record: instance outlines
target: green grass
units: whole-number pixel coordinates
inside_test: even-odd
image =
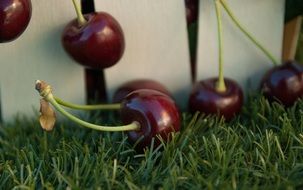
[[[251,96],[240,115],[232,121],[228,123],[214,117],[205,117],[184,113],[182,131],[174,136],[172,141],[157,148],[151,147],[143,153],[136,153],[127,141],[127,135],[120,133],[103,133],[82,128],[66,121],[60,121],[52,133],[43,132],[36,120],[19,117],[15,122],[1,127],[0,132],[0,189],[64,189],[68,187],[72,189],[84,189],[88,188],[99,189],[245,189],[299,189],[303,187],[303,101],[299,102],[291,108],[285,109],[277,103],[271,105],[263,98],[259,96]],[[95,122],[105,122],[92,117]]]

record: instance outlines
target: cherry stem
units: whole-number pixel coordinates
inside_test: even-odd
[[[222,19],[220,7],[220,2],[217,0],[215,1],[216,15],[217,20],[218,36],[218,47],[219,53],[218,51],[219,67],[219,77],[218,81],[216,85],[216,90],[219,92],[224,92],[226,91],[226,87],[224,79],[223,64],[223,45],[222,40],[223,42],[222,27]]]
[[[234,23],[253,43],[271,60],[275,66],[277,66],[279,62],[275,59],[273,55],[259,42],[257,41],[255,37],[246,30],[239,21],[231,10],[228,5],[227,5],[225,0],[220,0],[221,3],[223,7]]]
[[[63,106],[74,109],[83,110],[119,110],[121,108],[121,104],[120,103],[114,104],[105,104],[87,105],[80,105],[67,102],[57,97],[54,97],[57,103]]]
[[[82,13],[80,4],[77,3],[76,0],[72,0],[77,16],[77,18],[79,26],[82,26],[86,24],[86,22],[87,22]]]
[[[127,125],[115,126],[103,126],[90,123],[82,120],[63,109],[59,103],[57,102],[52,93],[51,86],[42,81],[38,80],[36,82],[36,88],[42,97],[51,104],[58,111],[63,115],[74,122],[85,127],[97,130],[104,131],[112,131],[110,132],[117,131],[127,131],[138,130],[140,129],[140,125],[139,123],[135,121]]]

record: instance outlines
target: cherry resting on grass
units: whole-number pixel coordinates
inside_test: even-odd
[[[150,89],[159,91],[171,97],[172,97],[170,92],[167,90],[165,86],[164,86],[160,83],[154,80],[148,79],[135,79],[137,80],[132,80],[122,84],[122,85],[118,87],[113,96],[113,102],[116,103],[120,102],[130,93],[136,90],[143,89]]]
[[[190,94],[189,103],[189,111],[194,112],[199,111],[208,115],[214,115],[223,116],[227,120],[231,120],[235,115],[239,113],[242,107],[243,103],[243,93],[241,87],[234,81],[230,79],[224,77],[223,73],[222,46],[221,14],[220,11],[219,2],[216,0],[215,4],[218,24],[218,31],[219,53],[219,78],[212,78],[200,81],[195,84]]]
[[[136,90],[131,93],[123,100],[121,104],[99,105],[76,105],[65,102],[53,96],[50,85],[38,80],[36,83],[36,88],[45,101],[53,105],[54,108],[69,119],[80,125],[97,130],[106,131],[127,131],[130,143],[137,143],[135,149],[142,150],[151,144],[153,137],[156,146],[160,144],[159,136],[165,142],[169,140],[171,133],[178,132],[181,124],[179,111],[174,101],[168,96],[158,91],[147,89]],[[120,126],[102,126],[89,123],[78,118],[72,115],[63,109],[61,105],[76,109],[92,110],[93,109],[119,109],[121,114],[122,122],[126,125]],[[46,115],[49,113],[40,112]]]
[[[32,13],[31,5],[31,1],[29,0],[1,0],[0,5],[0,42],[8,42],[13,40],[17,38],[24,32],[28,25],[31,18],[31,11]]]
[[[260,88],[265,97],[272,101],[275,100],[281,103],[286,106],[290,106],[294,104],[299,98],[303,97],[303,65],[296,62],[292,60],[279,64],[277,60],[271,55],[269,51],[262,46],[240,23],[234,15],[224,0],[220,0],[224,8],[234,23],[262,52],[271,60],[274,65],[274,67],[265,73],[265,74],[261,81]]]
[[[217,115],[222,116],[227,120],[231,120],[234,116],[240,112],[243,102],[243,93],[241,89],[238,84],[234,81],[225,77],[224,81],[227,89],[221,92],[217,90],[216,86],[218,82],[218,78],[208,78],[210,79],[203,80],[195,84],[191,92],[189,102],[189,110],[192,112],[200,111],[208,115],[211,114],[219,114]]]
[[[277,100],[286,106],[290,106],[294,104],[294,102],[303,96],[303,68],[302,64],[300,64],[294,61],[288,61],[278,66],[276,66],[269,70],[264,76],[261,82],[261,86],[260,87],[265,97],[272,101]]]
[[[124,35],[121,27],[117,20],[107,13],[103,12],[84,14],[86,15],[82,15],[80,6],[73,0],[74,5],[77,13],[77,19],[72,20],[65,28],[62,35],[62,43],[65,50],[74,60],[83,65],[90,68],[98,69],[102,69],[107,68],[112,66],[118,62],[122,56],[124,52],[125,44]]]

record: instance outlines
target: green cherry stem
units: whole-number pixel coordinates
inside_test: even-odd
[[[218,45],[219,53],[218,51],[219,67],[219,72],[218,81],[216,85],[216,90],[219,92],[224,92],[226,91],[226,87],[224,79],[223,64],[223,47],[222,40],[223,42],[222,27],[222,20],[220,6],[220,2],[217,0],[215,0],[215,6],[217,22],[218,34]]]
[[[45,98],[46,100],[54,106],[56,110],[60,112],[61,114],[65,116],[69,119],[82,126],[97,130],[104,131],[123,131],[138,130],[140,127],[138,123],[136,122],[131,123],[127,125],[117,126],[114,127],[110,126],[103,126],[90,123],[82,120],[71,114],[65,110],[57,103],[52,94],[48,94]]]
[[[133,122],[127,125],[115,126],[103,126],[90,123],[82,120],[63,109],[60,104],[56,101],[52,93],[51,86],[42,81],[38,80],[36,82],[36,89],[44,99],[50,103],[56,110],[69,119],[76,123],[85,127],[97,130],[104,131],[126,131],[139,130],[141,125],[137,122]]]
[[[229,16],[237,27],[253,42],[268,58],[272,61],[275,66],[277,66],[279,62],[275,59],[273,55],[259,42],[256,39],[253,35],[248,32],[249,31],[245,29],[236,17],[227,4],[225,0],[220,0],[220,2],[223,7]]]
[[[121,104],[120,103],[112,104],[105,104],[87,105],[80,105],[67,102],[57,97],[54,97],[54,98],[58,104],[59,104],[66,107],[79,110],[119,110],[121,108]]]
[[[76,0],[72,0],[77,16],[77,18],[79,26],[82,26],[86,24],[86,22],[87,22],[82,13],[80,4],[77,3]]]

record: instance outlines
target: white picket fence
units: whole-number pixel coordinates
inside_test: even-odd
[[[29,26],[22,36],[13,42],[0,44],[0,103],[3,121],[9,121],[18,114],[31,116],[39,106],[39,96],[34,89],[34,83],[36,79],[47,80],[55,89],[55,94],[71,102],[84,103],[85,99],[84,73],[83,68],[70,59],[64,51],[61,45],[61,33],[66,23],[76,17],[71,0],[32,0],[33,13]],[[95,11],[106,11],[113,15],[121,24],[125,33],[126,45],[124,56],[118,64],[104,71],[107,84],[109,97],[120,84],[131,79],[144,78],[151,78],[162,82],[174,95],[181,108],[186,108],[188,95],[191,88],[190,77],[190,66],[185,14],[184,0],[95,0]],[[239,18],[250,31],[279,59],[281,55],[283,30],[284,0],[226,0]],[[270,61],[235,28],[226,14],[223,14],[224,32],[224,49],[225,71],[226,76],[234,78],[244,87],[248,87],[248,80],[252,88],[256,87],[261,76],[271,65]],[[197,72],[198,80],[217,75],[217,45],[216,23],[214,15],[213,0],[200,0],[198,55],[198,65]]]

